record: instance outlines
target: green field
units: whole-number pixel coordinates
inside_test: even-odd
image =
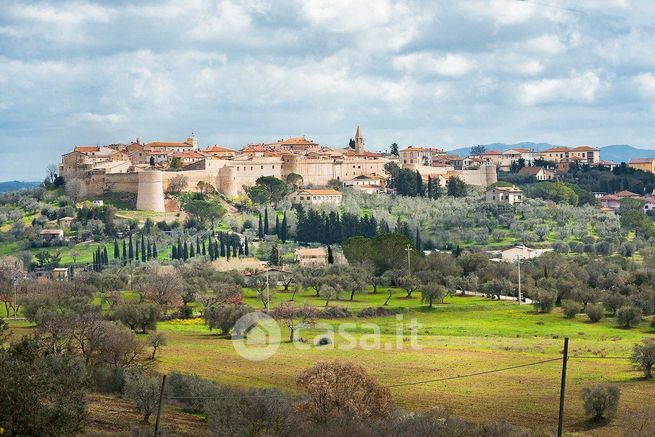
[[[298,335],[309,341],[304,351],[287,342],[288,332],[282,331],[282,344],[273,357],[261,362],[253,362],[240,357],[235,351],[230,340],[209,331],[200,319],[166,321],[159,324],[159,329],[167,333],[169,341],[160,358],[160,370],[189,372],[230,385],[267,387],[274,386],[295,393],[295,378],[301,370],[319,360],[340,358],[362,363],[382,384],[391,385],[463,375],[553,359],[548,363],[488,374],[444,381],[392,388],[394,399],[402,408],[424,410],[435,406],[446,407],[456,414],[471,420],[503,420],[537,429],[551,430],[556,425],[563,337],[570,337],[570,355],[565,424],[569,430],[586,431],[593,435],[614,435],[620,425],[621,415],[611,423],[596,429],[587,429],[579,396],[584,385],[597,382],[615,382],[622,388],[621,411],[640,406],[655,391],[655,383],[641,380],[640,373],[632,369],[629,361],[601,357],[628,357],[634,343],[654,334],[645,318],[640,327],[629,330],[616,328],[611,317],[592,325],[581,315],[572,320],[564,319],[559,309],[549,314],[535,314],[531,306],[490,300],[479,297],[452,297],[431,310],[420,304],[420,298],[405,299],[401,292],[391,300],[390,307],[401,309],[404,323],[416,319],[422,326],[417,330],[420,349],[411,349],[408,331],[396,338],[396,316],[321,320],[337,332],[339,323],[355,323],[347,332],[360,341],[374,329],[363,324],[374,324],[380,328],[380,347],[369,350],[370,342],[347,349],[348,339],[335,333],[332,346],[315,346],[312,341],[328,331],[317,327],[304,330]],[[339,301],[330,304],[359,309],[382,304],[387,295],[379,293],[355,296],[355,302]],[[296,303],[308,302],[318,306],[325,303],[307,292],[295,298]],[[273,296],[273,304],[289,299],[290,293],[278,293]],[[257,308],[262,306],[248,289],[246,301]],[[253,334],[253,341],[257,342],[260,334]]]

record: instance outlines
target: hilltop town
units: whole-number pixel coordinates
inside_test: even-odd
[[[565,172],[573,165],[608,166],[601,160],[599,149],[591,146],[556,147],[539,152],[527,149],[513,149],[501,152],[491,150],[464,157],[449,154],[441,148],[411,146],[388,153],[366,151],[362,131],[358,126],[348,148],[329,148],[304,137],[293,137],[269,143],[249,144],[238,151],[212,144],[201,149],[194,135],[181,142],[143,142],[138,138],[129,144],[114,144],[103,146],[78,146],[62,156],[59,173],[67,181],[76,180],[80,182],[79,197],[90,198],[108,193],[131,193],[137,195],[136,209],[166,211],[165,193],[171,191],[171,182],[183,176],[187,181],[182,191],[198,191],[209,187],[229,198],[245,193],[261,177],[272,176],[285,181],[293,178],[305,187],[350,186],[370,192],[384,191],[389,174],[385,169],[386,164],[395,163],[401,168],[418,172],[424,181],[430,179],[444,188],[452,176],[468,185],[487,187],[497,182],[497,171],[507,171],[518,165],[535,168],[539,180],[552,179],[555,171]]]

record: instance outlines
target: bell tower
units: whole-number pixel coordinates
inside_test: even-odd
[[[355,149],[356,153],[361,154],[364,152],[364,140],[362,135],[361,132],[360,126],[358,124],[356,131],[355,137],[354,139],[355,145]]]

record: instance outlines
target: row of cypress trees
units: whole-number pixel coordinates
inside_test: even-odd
[[[158,252],[155,241],[146,241],[144,236],[142,233],[140,240],[138,238],[135,245],[131,234],[127,240],[122,239],[122,254],[121,249],[117,239],[114,240],[113,258],[131,262],[137,260],[144,262],[158,258]]]
[[[246,236],[242,245],[241,240],[238,235],[230,233],[220,232],[216,234],[212,232],[212,235],[207,239],[197,236],[195,242],[184,240],[178,238],[177,244],[172,245],[171,254],[172,259],[186,260],[196,256],[209,256],[212,261],[222,257],[229,259],[233,257],[249,255],[249,246],[248,239]]]
[[[263,217],[261,212],[259,212],[258,235],[259,239],[263,239],[265,235],[276,235],[284,244],[287,240],[288,236],[288,224],[286,211],[284,211],[282,221],[280,221],[278,214],[274,212],[275,216],[275,226],[273,229],[269,224],[268,208],[265,208]]]

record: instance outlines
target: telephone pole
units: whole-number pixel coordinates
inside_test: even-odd
[[[154,432],[154,436],[157,437],[159,436],[160,426],[160,419],[163,401],[164,389],[165,389],[166,375],[162,375],[162,381],[161,388],[159,396],[159,401],[157,411],[155,426]]]
[[[411,246],[410,244],[407,244],[406,249],[405,249],[407,253],[407,258],[408,268],[407,266],[408,271],[408,275],[411,275],[411,257],[410,259],[411,249],[412,251]]]
[[[518,267],[518,304],[521,305],[522,301],[521,279],[521,257],[520,253],[517,257]]]
[[[559,408],[557,437],[563,437],[563,426],[564,406],[565,396],[566,376],[568,356],[568,346],[569,338],[565,337],[564,341],[564,345],[562,367],[561,379],[560,398]]]

